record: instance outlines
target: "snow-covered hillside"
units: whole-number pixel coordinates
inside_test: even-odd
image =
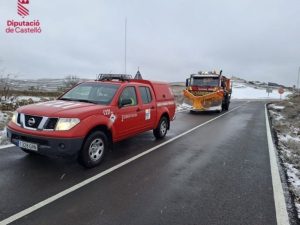
[[[234,84],[233,86],[232,95],[232,99],[280,99],[280,94],[279,94],[277,89],[273,89],[272,91],[273,92],[268,94],[266,90],[266,89],[257,88],[257,87],[248,86],[244,84]],[[285,91],[284,94],[282,94],[281,98],[285,99],[287,95],[292,93]]]

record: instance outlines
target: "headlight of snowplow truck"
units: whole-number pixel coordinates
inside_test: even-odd
[[[66,131],[71,129],[79,123],[81,121],[77,118],[59,118],[59,119],[56,125],[55,130],[58,131]]]

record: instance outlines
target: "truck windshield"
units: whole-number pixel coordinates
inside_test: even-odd
[[[195,86],[206,87],[208,86],[213,87],[219,86],[219,78],[217,77],[201,77],[197,78],[193,77],[191,80],[191,86]]]
[[[84,83],[75,87],[59,98],[61,100],[74,101],[87,102],[97,104],[109,105],[112,100],[114,96],[120,85],[116,84],[98,83]]]

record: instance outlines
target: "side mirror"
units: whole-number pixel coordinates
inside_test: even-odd
[[[189,79],[186,79],[186,87],[190,86],[189,85]]]
[[[132,104],[132,100],[130,99],[122,99],[119,105],[121,107],[123,107],[127,105],[131,105]]]

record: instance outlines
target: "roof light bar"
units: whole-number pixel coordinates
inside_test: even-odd
[[[99,74],[97,80],[100,81],[109,80],[107,81],[113,80],[128,81],[132,79],[132,76],[127,74]]]

